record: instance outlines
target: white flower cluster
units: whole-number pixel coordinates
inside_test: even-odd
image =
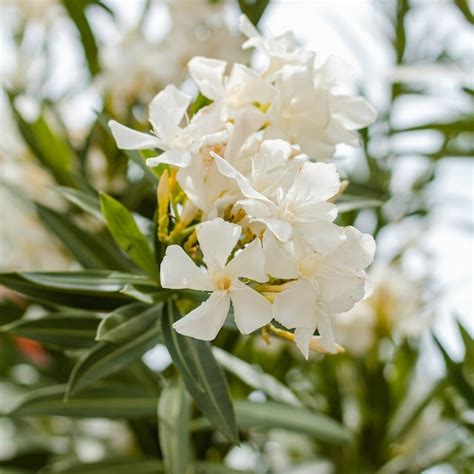
[[[192,259],[180,245],[169,245],[161,266],[161,283],[164,288],[181,289],[186,288],[211,292],[209,299],[176,323],[174,327],[179,333],[205,340],[214,339],[225,322],[231,303],[237,327],[244,335],[266,326],[274,319],[293,333],[289,333],[303,354],[308,357],[309,348],[318,346],[330,353],[339,351],[331,329],[331,316],[347,311],[363,298],[366,276],[364,269],[372,262],[375,248],[373,239],[352,227],[342,228],[333,223],[338,213],[333,201],[339,192],[341,184],[335,165],[328,163],[338,143],[358,144],[358,137],[353,130],[369,125],[375,118],[375,112],[362,98],[338,95],[334,91],[334,60],[330,59],[320,68],[314,67],[314,54],[300,49],[291,33],[271,38],[263,38],[246,18],[241,18],[241,30],[248,38],[243,48],[255,47],[269,59],[264,71],[258,72],[241,64],[233,64],[230,71],[225,61],[196,57],[189,62],[189,72],[202,93],[211,103],[201,109],[189,119],[187,114],[192,98],[172,86],[166,87],[150,104],[151,135],[136,131],[111,120],[110,126],[119,147],[125,149],[159,149],[161,153],[147,161],[148,166],[170,165],[184,195],[182,216],[174,215],[176,222],[187,225],[195,216],[200,215],[201,223],[196,226],[196,236],[206,270],[197,254]],[[321,336],[313,338],[316,328]],[[167,170],[161,176],[169,179]]]

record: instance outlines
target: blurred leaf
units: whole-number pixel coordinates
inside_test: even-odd
[[[156,321],[161,313],[161,307],[158,306],[149,310],[154,312],[154,318],[142,333],[132,336],[127,340],[120,343],[107,343],[101,342],[97,344],[82,357],[75,366],[72,372],[69,380],[67,394],[70,396],[82,390],[100,379],[105,377],[138,359],[147,351],[156,345],[159,341],[160,329]]]
[[[258,403],[240,400],[235,402],[235,409],[239,427],[254,427],[268,429],[281,429],[307,435],[315,439],[329,443],[340,444],[350,443],[352,439],[350,432],[343,426],[325,415],[319,414],[309,410],[286,405],[274,402]]]
[[[89,2],[81,0],[62,0],[63,3],[71,19],[75,25],[79,33],[90,73],[93,76],[100,71],[98,56],[98,50],[95,38],[85,13],[85,8]]]
[[[211,104],[213,100],[209,99],[200,92],[199,92],[196,98],[191,105],[190,112],[190,117],[194,116],[199,110],[206,106]]]
[[[100,207],[100,203],[98,198],[88,193],[71,188],[63,186],[58,186],[53,189],[59,192],[62,196],[86,212],[92,215],[105,224],[105,220],[101,212]]]
[[[108,228],[116,241],[132,259],[142,268],[155,279],[159,279],[158,271],[155,263],[155,259],[150,245],[147,239],[140,231],[131,213],[120,203],[111,197],[101,192],[100,197],[102,212],[106,220]]]
[[[433,338],[443,357],[447,371],[447,375],[450,381],[467,403],[469,407],[474,408],[474,388],[470,386],[470,385],[464,376],[462,369],[462,364],[457,363],[452,360],[436,336],[433,333]]]
[[[94,417],[107,418],[124,418],[131,419],[152,416],[156,413],[157,397],[153,392],[146,390],[144,386],[135,386],[131,384],[103,383],[92,388],[82,391],[78,396],[64,400],[66,386],[62,385],[43,388],[29,392],[8,415],[12,417],[37,416],[61,416],[90,418]]]
[[[141,459],[127,458],[117,458],[91,463],[83,463],[75,462],[71,463],[59,462],[49,467],[44,468],[39,474],[131,474],[166,474],[164,467],[162,462],[154,459],[149,459],[145,458]]]
[[[232,373],[254,389],[260,390],[275,400],[281,402],[296,406],[301,406],[301,403],[292,391],[272,376],[263,372],[260,366],[253,366],[242,360],[217,347],[213,347],[213,353],[218,362],[227,370]]]
[[[14,302],[9,299],[0,299],[0,326],[2,326],[13,322],[21,318],[26,308],[20,306]]]
[[[456,5],[467,21],[472,24],[474,23],[474,16],[471,10],[472,6],[471,4],[471,9],[467,0],[454,0],[455,5]]]
[[[158,417],[159,439],[164,461],[165,471],[169,474],[180,474],[187,473],[190,465],[189,429],[190,409],[190,400],[181,379],[172,382],[164,388],[161,394],[158,407]]]
[[[371,200],[367,199],[363,200],[357,199],[352,200],[342,200],[337,202],[336,204],[339,214],[352,211],[357,210],[368,208],[378,207],[384,205],[383,201],[375,200]]]
[[[86,348],[91,347],[95,343],[94,339],[100,319],[90,313],[68,312],[47,314],[39,319],[24,319],[4,327],[0,330],[19,336],[38,341],[44,344],[49,344],[67,349],[72,348]]]
[[[59,289],[52,289],[45,285],[31,281],[21,274],[11,273],[4,273],[0,275],[0,284],[31,299],[42,303],[46,305],[56,305],[68,307],[92,310],[103,311],[111,310],[123,305],[130,301],[125,295],[119,294],[96,293],[92,299],[90,294],[81,294],[71,290]]]
[[[252,23],[256,26],[259,22],[264,12],[270,1],[271,0],[238,0],[239,5],[242,13],[246,15]]]
[[[96,341],[115,343],[121,342],[136,336],[145,331],[152,323],[156,321],[157,315],[157,307],[150,307],[141,303],[134,303],[121,307],[111,313],[102,320],[98,328],[96,337]]]
[[[223,433],[232,443],[238,444],[238,437],[233,406],[229,396],[227,382],[223,373],[214,358],[209,343],[180,335],[172,328],[175,317],[173,303],[169,302],[161,320],[162,334],[165,344],[169,351],[173,361],[183,378],[186,387],[198,407],[217,429]]]
[[[37,119],[31,122],[27,122],[22,116],[15,106],[14,102],[15,96],[12,94],[8,94],[13,115],[21,135],[37,160],[46,168],[50,171],[58,183],[67,186],[75,187],[77,183],[74,175],[75,167],[75,157],[72,149],[67,140],[54,132],[42,114]]]
[[[71,221],[67,215],[56,212],[39,204],[36,204],[37,212],[41,220],[49,230],[56,234],[63,244],[84,268],[99,269],[108,269],[125,270],[129,269],[129,265],[126,260],[108,240],[103,237],[96,236],[83,230]]]

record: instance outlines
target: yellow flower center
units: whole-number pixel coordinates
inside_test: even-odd
[[[231,279],[227,276],[220,276],[216,282],[216,287],[217,285],[218,290],[225,291],[229,290],[229,289],[231,285]]]

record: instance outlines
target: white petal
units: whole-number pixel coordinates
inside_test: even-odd
[[[226,62],[219,60],[202,57],[194,57],[188,64],[189,73],[198,86],[203,95],[214,101],[222,97],[223,93],[223,79],[226,66]]]
[[[355,270],[362,270],[373,262],[376,245],[372,235],[362,233],[354,227],[349,226],[344,229],[344,233],[346,238],[336,250],[334,257],[340,262]]]
[[[299,281],[289,284],[287,288],[276,296],[273,306],[273,313],[276,320],[289,329],[296,328],[309,328],[316,327],[316,301],[317,295],[313,287],[306,280],[299,280]]]
[[[331,99],[331,110],[344,126],[350,129],[358,129],[366,127],[376,120],[377,114],[373,107],[363,98],[359,96],[333,96]]]
[[[218,168],[221,173],[225,176],[235,180],[244,196],[248,198],[261,200],[265,202],[271,202],[270,200],[260,193],[254,189],[249,180],[245,177],[230,164],[221,157],[215,153],[211,151],[210,154],[215,160]]]
[[[260,282],[268,281],[268,277],[265,271],[265,257],[259,239],[256,238],[242,250],[237,252],[232,260],[226,267],[226,272],[228,272],[236,278],[246,278]]]
[[[284,247],[284,245],[278,242],[274,235],[271,231],[266,231],[263,238],[263,247],[265,258],[265,269],[268,274],[275,278],[288,279],[293,279],[298,277],[298,266],[294,255]]]
[[[266,298],[256,291],[241,282],[236,282],[233,286],[229,293],[231,298],[234,310],[234,316],[237,327],[242,334],[248,334],[268,324],[272,319],[272,304]]]
[[[297,225],[297,231],[301,233],[306,241],[314,251],[324,255],[331,255],[335,250],[343,241],[343,229],[329,221],[323,220],[313,222],[300,224]]]
[[[183,335],[193,337],[197,339],[209,341],[214,339],[224,324],[230,307],[230,298],[227,292],[216,291],[212,293],[208,300],[202,303],[201,305],[173,324],[173,328],[179,333]]]
[[[260,34],[256,28],[250,21],[246,15],[242,14],[239,19],[239,29],[247,38],[260,37]]]
[[[190,153],[186,151],[180,150],[173,150],[162,153],[161,155],[155,157],[149,158],[146,161],[147,166],[152,167],[158,166],[160,164],[167,164],[175,166],[181,168],[187,167],[191,162],[192,158]]]
[[[158,138],[152,135],[136,131],[128,127],[124,126],[111,119],[108,123],[118,147],[118,148],[127,150],[159,148],[163,145]]]
[[[208,274],[203,270],[199,268],[180,246],[176,245],[168,246],[160,267],[160,280],[163,288],[178,289],[186,289],[186,288],[205,291],[210,291],[215,288]]]
[[[340,179],[334,164],[324,163],[318,163],[306,162],[302,167],[292,187],[289,191],[289,194],[296,199],[304,201],[305,200],[313,202],[324,201],[335,195],[338,191],[340,186]]]
[[[267,217],[259,218],[254,220],[264,223],[271,232],[282,242],[288,242],[293,235],[293,226],[289,223],[283,220],[277,218]]]
[[[210,271],[217,269],[223,269],[226,264],[227,260],[240,237],[242,228],[238,225],[229,223],[220,218],[218,218],[199,224],[196,228],[197,236],[204,259],[207,266]]]
[[[317,315],[318,322],[317,326],[319,333],[321,337],[321,344],[328,352],[333,353],[337,353],[337,347],[335,343],[331,322],[329,317],[325,310],[323,310],[318,306],[318,317]]]
[[[157,134],[165,143],[169,143],[175,138],[178,125],[182,119],[192,99],[192,97],[179,91],[174,85],[168,85],[165,89],[155,96],[149,107],[150,120]]]
[[[309,355],[309,349],[314,332],[316,328],[298,328],[294,330],[295,341],[296,345],[306,359],[308,359]]]

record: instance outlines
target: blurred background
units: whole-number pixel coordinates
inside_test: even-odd
[[[330,416],[350,428],[355,440],[350,446],[334,446],[295,430],[269,427],[250,431],[239,448],[229,448],[213,438],[192,434],[196,459],[216,461],[215,472],[336,473],[470,473],[474,464],[473,433],[474,425],[473,196],[474,182],[473,90],[474,47],[472,5],[466,0],[302,1],[220,0],[0,0],[1,49],[0,234],[0,269],[3,273],[30,270],[66,270],[82,268],[78,252],[60,241],[68,231],[58,217],[72,212],[76,223],[91,232],[101,232],[96,223],[71,207],[54,186],[106,191],[137,213],[151,218],[156,201],[141,167],[118,150],[96,115],[100,112],[137,128],[146,127],[146,105],[168,82],[194,93],[185,65],[195,54],[257,65],[261,58],[242,50],[237,21],[242,10],[264,33],[275,35],[291,29],[303,46],[316,51],[319,65],[330,55],[337,55],[354,68],[344,87],[363,94],[379,112],[378,121],[362,133],[362,148],[339,147],[335,159],[342,176],[350,181],[340,221],[377,237],[377,258],[370,271],[373,294],[335,322],[336,332],[347,353],[334,357],[315,357],[307,364],[290,347],[274,343],[267,348],[259,338],[220,337],[217,344],[288,386],[305,406]],[[0,415],[0,472],[119,472],[116,457],[159,457],[159,446],[146,438],[156,430],[156,423],[92,418],[80,419],[45,415],[21,419]],[[0,413],[7,413],[20,394],[62,382],[68,367],[68,353],[19,334],[0,334]],[[33,318],[45,311],[39,304],[25,300],[0,286],[0,325],[9,325],[22,315]],[[232,395],[259,400],[266,392],[242,380],[228,369]],[[166,349],[159,345],[143,357],[148,368],[159,375],[171,369]],[[352,209],[350,196],[363,197],[375,207]],[[154,468],[134,466],[122,472],[159,472]]]

